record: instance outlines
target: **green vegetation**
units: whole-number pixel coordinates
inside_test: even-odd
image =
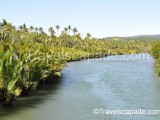
[[[104,57],[105,56],[110,55],[133,54],[145,52],[151,52],[151,46],[157,42],[153,40],[136,40],[133,39],[129,40],[118,40],[110,39],[108,40],[92,38],[89,32],[84,39],[78,32],[77,28],[72,28],[69,24],[69,26],[64,28],[64,29],[60,34],[60,26],[56,24],[55,29],[51,26],[48,30],[49,34],[45,33],[42,27],[36,27],[30,26],[29,28],[24,24],[17,28],[10,23],[4,20],[0,23],[0,101],[3,105],[7,106],[11,106],[15,101],[17,96],[25,96],[32,92],[36,90],[38,86],[54,81],[61,76],[61,71],[65,65],[65,62],[70,61],[74,61],[83,59]],[[156,58],[159,57],[159,53],[157,53],[158,47],[153,48],[154,53],[153,54]]]
[[[160,75],[160,43],[158,40],[152,47],[152,55],[156,60],[155,64],[156,72],[158,75],[159,77]]]

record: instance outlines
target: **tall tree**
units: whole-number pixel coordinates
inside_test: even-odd
[[[5,19],[3,19],[2,22],[2,27],[8,24],[7,20]]]
[[[38,27],[35,27],[35,32],[38,33]]]
[[[85,38],[85,40],[90,40],[91,36],[90,32],[89,34],[88,32]]]
[[[77,28],[75,27],[73,30],[74,35],[78,32]]]
[[[68,26],[69,34],[71,30],[71,25]]]
[[[54,27],[50,27],[48,30],[48,31],[52,37],[55,33],[55,32],[53,28]]]
[[[38,27],[40,28],[38,29],[40,34],[44,33],[43,32],[43,28],[42,27]]]
[[[57,37],[58,35],[58,30],[60,29],[60,25],[56,25],[57,33]]]
[[[34,27],[32,26],[31,25],[29,29],[31,33],[32,32],[33,32]]]
[[[67,33],[68,28],[66,26],[64,29],[65,33]]]

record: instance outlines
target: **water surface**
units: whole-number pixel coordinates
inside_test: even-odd
[[[154,67],[153,68],[154,61],[152,58],[148,58],[148,54],[143,55],[141,54],[140,58],[135,55],[111,56],[104,59],[90,60],[86,60],[75,62],[71,62],[67,64],[68,66],[62,71],[63,77],[57,85],[51,85],[47,86],[33,95],[28,97],[23,98],[19,98],[14,107],[9,109],[1,108],[0,113],[0,120],[159,120],[159,115],[135,115],[131,116],[127,115],[97,115],[93,114],[94,108],[101,108],[110,110],[117,109],[154,109],[160,109],[160,85],[159,80],[155,74]]]

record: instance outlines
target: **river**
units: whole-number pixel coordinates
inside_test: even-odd
[[[17,100],[13,108],[0,108],[0,120],[159,120],[159,115],[150,115],[146,114],[140,115],[131,115],[101,114],[100,110],[98,115],[93,113],[93,109],[113,110],[138,110],[142,109],[147,111],[148,110],[160,110],[160,80],[156,75],[153,67],[154,61],[149,54],[140,54],[138,55],[123,55],[104,57],[106,58],[93,59],[67,63],[67,66],[62,72],[63,75],[58,84],[45,86],[39,90],[33,95],[26,97],[22,97]]]

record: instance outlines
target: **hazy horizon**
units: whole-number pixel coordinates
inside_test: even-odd
[[[18,26],[24,23],[28,26],[32,26],[31,25],[39,27],[43,27],[45,31],[51,26],[55,27],[57,24],[61,26],[61,28],[70,25],[73,27],[77,27],[82,36],[85,36],[88,31],[92,36],[97,38],[101,38],[117,36],[124,37],[128,36],[145,35],[155,35],[159,34],[160,23],[159,25],[160,17],[157,15],[160,10],[159,6],[160,1],[156,0],[140,0],[142,1],[136,0],[132,1],[124,0],[117,1],[113,0],[112,1],[108,0],[98,0],[100,1],[92,0],[87,0],[89,1],[83,0],[79,1],[69,0],[68,1],[62,0],[57,1],[55,0],[45,0],[40,1],[36,0],[32,1],[31,0],[25,1],[21,1],[17,0],[11,1],[8,0],[4,1],[0,0],[1,5],[0,12],[0,18],[6,19],[14,25]]]

